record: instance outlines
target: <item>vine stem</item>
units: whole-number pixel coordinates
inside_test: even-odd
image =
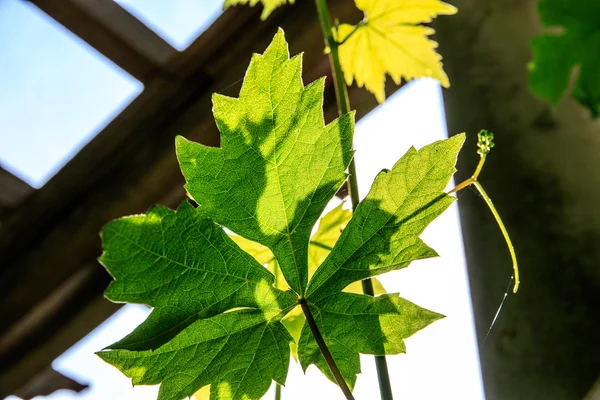
[[[479,162],[473,175],[469,178],[459,184],[447,193],[450,194],[457,192],[471,185],[475,186],[475,187],[481,195],[494,217],[502,233],[508,248],[513,263],[514,279],[513,293],[517,293],[520,283],[518,263],[514,247],[507,230],[500,216],[491,199],[479,182],[478,177],[482,169],[486,159],[486,154],[482,154]]]
[[[276,385],[275,394],[275,400],[281,400],[281,385],[277,383]]]
[[[350,111],[350,103],[344,76],[339,57],[339,48],[340,44],[335,39],[330,15],[326,0],[315,0],[317,10],[325,42],[325,46],[329,48],[329,55],[332,71],[337,101],[339,115],[344,115]],[[387,363],[385,356],[375,356],[376,366],[381,397],[382,400],[393,400],[391,385]],[[348,183],[352,207],[353,212],[360,202],[355,161],[353,156],[348,169],[349,174]],[[374,295],[372,282],[370,277],[362,281],[363,292],[368,295],[372,296]]]
[[[344,379],[333,358],[318,328],[306,299],[300,299],[299,302],[306,318],[307,323],[328,366],[345,396],[347,400],[354,400],[352,393]]]

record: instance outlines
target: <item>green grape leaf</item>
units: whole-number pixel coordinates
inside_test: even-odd
[[[359,353],[377,355],[399,354],[405,352],[404,340],[433,322],[444,316],[424,309],[402,298],[397,294],[385,294],[375,297],[360,294],[338,293],[310,305],[314,318],[329,349],[348,385],[352,388],[355,384],[356,376],[360,371]],[[335,382],[330,370],[323,358],[308,326],[304,324],[299,342],[298,354],[301,365],[305,371],[310,364],[314,364],[330,379]]]
[[[157,400],[179,400],[191,396],[201,387],[211,384],[211,399],[260,399],[269,388],[272,380],[284,385],[286,379],[290,356],[288,342],[292,340],[284,326],[279,321],[281,311],[264,311],[253,309],[244,309],[221,314],[194,322],[168,343],[155,350],[140,351],[118,350],[98,352],[102,359],[118,368],[127,376],[131,378],[134,385],[152,385],[161,383]]]
[[[261,19],[266,20],[273,11],[278,7],[287,3],[294,4],[295,0],[225,0],[223,7],[225,9],[231,6],[242,4],[250,4],[250,6],[254,6],[260,2],[261,2],[263,6],[263,10],[261,14]]]
[[[322,109],[324,78],[304,87],[301,78],[301,55],[290,59],[284,33],[280,30],[263,55],[254,55],[245,77],[239,98],[231,98],[219,95],[213,97],[215,119],[222,136],[221,148],[206,147],[179,137],[176,144],[178,159],[187,182],[186,189],[198,204],[200,212],[236,233],[270,248],[277,259],[288,284],[299,296],[304,294],[308,277],[307,253],[311,231],[326,205],[346,179],[345,170],[352,157],[351,147],[354,124],[354,113],[344,115],[325,127]]]
[[[393,270],[406,267],[413,260],[437,256],[436,252],[424,243],[419,237],[427,225],[443,212],[455,199],[442,191],[455,171],[454,167],[458,153],[466,137],[462,134],[446,140],[438,141],[424,147],[418,151],[412,148],[398,161],[390,171],[385,170],[378,174],[369,193],[359,206],[331,252],[312,278],[308,288],[306,297],[315,301],[342,290],[351,283]]]
[[[596,0],[583,0],[575,2],[566,0],[541,0],[538,5],[541,18],[544,25],[552,29],[547,33],[533,39],[531,43],[534,55],[529,67],[530,72],[529,79],[530,87],[534,94],[555,104],[559,101],[564,94],[569,84],[570,79],[575,68],[579,68],[577,81],[573,90],[573,97],[591,112],[593,117],[598,117],[600,113],[600,78],[598,74],[600,70],[600,26],[598,22],[600,14],[600,3]]]
[[[155,307],[149,317],[129,335],[109,347],[113,349],[151,350],[161,346],[198,319],[212,316],[235,307],[255,307],[275,309],[284,307],[295,302],[295,297],[273,287],[274,276],[241,249],[218,227],[209,219],[201,215],[185,200],[176,212],[156,205],[147,214],[117,219],[107,224],[102,231],[104,253],[99,260],[115,279],[106,291],[105,296],[112,301],[146,304]]]
[[[385,84],[386,74],[390,75],[396,84],[400,84],[402,79],[408,81],[414,78],[427,77],[435,78],[445,87],[449,87],[448,78],[442,68],[441,57],[435,50],[438,44],[428,38],[435,30],[418,24],[431,22],[437,15],[450,15],[456,13],[456,8],[439,0],[355,0],[356,6],[365,13],[365,18],[357,25],[342,24],[336,29],[335,36],[338,43],[342,43],[339,48],[340,61],[347,84],[351,85],[355,80],[359,87],[365,86],[382,104],[385,99]]]
[[[373,297],[345,292],[360,290],[360,280],[406,266],[413,260],[436,254],[417,237],[453,200],[441,192],[453,172],[456,155],[465,137],[459,136],[408,152],[391,170],[379,174],[369,195],[361,202],[354,215],[338,206],[322,218],[311,240],[310,235],[323,210],[346,178],[345,171],[352,156],[353,114],[347,114],[326,126],[323,119],[323,79],[304,87],[301,78],[301,57],[289,58],[283,31],[279,31],[264,54],[253,56],[238,99],[216,95],[213,99],[215,119],[222,136],[222,148],[210,148],[178,138],[176,143],[181,169],[187,181],[186,190],[198,205],[196,209],[186,199],[176,211],[156,206],[144,214],[111,221],[102,231],[104,253],[100,260],[114,278],[105,295],[112,301],[146,304],[154,308],[147,320],[126,337],[97,354],[132,379],[133,384],[161,384],[158,400],[179,400],[193,395],[214,400],[258,400],[274,381],[284,385],[291,352],[297,353],[303,367],[313,363],[328,373],[308,332],[300,304],[309,306],[348,382],[352,385],[360,367],[358,354],[394,354],[404,351],[403,339],[440,317],[392,294]],[[377,293],[385,291],[375,280]]]

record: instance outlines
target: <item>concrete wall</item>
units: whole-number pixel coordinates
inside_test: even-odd
[[[496,132],[496,147],[492,150],[480,179],[497,206],[515,243],[521,266],[521,289],[517,295],[510,295],[495,327],[480,349],[487,400],[508,399],[580,400],[589,391],[600,374],[600,121],[593,122],[586,110],[570,99],[563,100],[555,109],[531,95],[527,83],[527,63],[531,60],[530,39],[541,32],[535,0],[453,0],[460,12],[455,16],[439,18],[436,28],[445,66],[453,86],[444,93],[449,133],[466,131],[471,135],[460,160],[458,178],[466,178],[471,174],[478,160],[475,150],[476,134],[482,127]],[[490,213],[474,190],[459,194],[459,200],[478,335],[482,341],[511,276],[511,262],[502,238]]]

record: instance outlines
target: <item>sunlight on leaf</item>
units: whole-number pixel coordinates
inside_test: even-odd
[[[435,142],[418,150],[412,148],[389,170],[384,170],[377,176],[369,194],[360,204],[332,250],[311,279],[306,297],[327,345],[348,385],[352,387],[360,370],[359,353],[380,355],[404,352],[403,340],[441,316],[419,307],[393,294],[374,297],[339,292],[351,283],[390,271],[407,267],[414,260],[437,256],[436,252],[424,243],[419,237],[427,225],[449,207],[454,198],[442,192],[455,171],[456,158],[465,138],[463,133],[446,140]],[[298,351],[300,362],[305,370],[312,362],[331,378],[326,365],[306,324],[302,331]],[[397,319],[399,325],[396,329],[408,329],[401,332],[390,329],[389,322]],[[334,318],[327,310],[333,310],[342,317]],[[380,311],[386,315],[379,319]]]
[[[390,271],[406,267],[414,260],[437,256],[436,252],[424,243],[419,237],[428,224],[445,211],[455,199],[442,192],[454,173],[457,156],[465,138],[463,133],[446,140],[438,141],[417,150],[413,147],[397,162],[391,170],[384,170],[378,174],[370,191],[364,200],[358,206],[353,216],[329,255],[314,275],[307,290],[307,298],[317,301],[344,288],[351,283]]]
[[[102,231],[104,251],[100,261],[115,279],[106,291],[105,296],[112,301],[146,304],[155,307],[149,317],[129,335],[109,348],[115,349],[144,350],[154,349],[165,343],[197,319],[212,316],[234,307],[255,307],[278,308],[280,303],[289,303],[293,298],[272,286],[275,277],[267,271],[231,241],[225,233],[210,220],[200,215],[187,201],[183,201],[177,212],[156,205],[147,214],[118,219],[107,224]],[[265,298],[273,301],[267,305],[264,299],[256,299],[255,292],[271,293]]]
[[[278,319],[278,311],[267,314],[257,310],[245,309],[221,314],[210,318],[197,321],[185,329],[169,342],[156,350],[140,351],[117,350],[97,352],[103,360],[117,367],[127,376],[131,377],[133,385],[149,385],[161,383],[158,400],[181,399],[193,395],[199,388],[211,384],[211,397],[218,399],[259,399],[269,388],[272,380],[284,384],[286,379],[290,356],[288,344],[292,339]]]
[[[250,4],[250,6],[254,6],[260,2],[263,6],[263,10],[261,14],[261,19],[266,20],[273,11],[278,7],[287,3],[293,4],[296,0],[225,0],[223,7],[224,9],[234,5],[245,4]]]
[[[342,44],[339,48],[340,60],[347,84],[351,85],[355,80],[359,87],[365,86],[377,99],[381,104],[385,99],[385,84],[386,74],[389,74],[397,85],[401,83],[402,79],[408,81],[415,78],[430,77],[437,79],[445,87],[449,87],[448,78],[442,68],[441,57],[435,50],[438,44],[428,38],[435,30],[418,24],[431,22],[437,15],[450,15],[456,13],[456,8],[439,0],[355,0],[356,6],[366,14],[364,20],[356,26],[341,24],[336,31],[336,40]]]
[[[311,229],[329,202],[347,177],[345,172],[353,154],[351,148],[354,126],[354,113],[345,114],[325,127],[323,112],[324,77],[304,87],[301,76],[302,55],[290,59],[283,31],[279,31],[263,55],[254,55],[248,69],[238,99],[217,95],[213,96],[215,120],[222,136],[221,148],[209,147],[178,137],[176,144],[177,155],[187,183],[186,189],[200,206],[199,210],[219,224],[242,236],[268,247],[274,254],[289,286],[299,295],[304,294],[308,279],[307,253]]]
[[[311,240],[314,225],[347,176],[345,172],[352,156],[353,114],[346,114],[326,126],[323,117],[323,78],[305,87],[301,78],[301,56],[289,58],[287,43],[281,29],[263,55],[254,55],[245,76],[239,99],[214,95],[214,115],[221,134],[221,148],[208,147],[179,138],[176,143],[178,160],[187,182],[186,189],[199,207],[195,208],[185,199],[176,211],[156,205],[145,214],[122,218],[108,223],[101,232],[104,251],[100,261],[114,278],[105,295],[111,301],[146,304],[154,308],[148,318],[127,337],[96,354],[119,369],[137,385],[160,385],[158,400],[179,400],[195,395],[214,400],[256,400],[262,397],[274,381],[284,386],[291,354],[297,355],[304,369],[313,362],[328,375],[311,335],[302,327],[307,320],[301,310],[313,316],[345,377],[351,385],[360,369],[359,354],[395,354],[404,351],[404,339],[440,317],[390,293],[374,297],[341,291],[360,291],[360,280],[407,266],[412,260],[437,255],[418,238],[427,225],[453,201],[441,191],[454,172],[454,163],[465,136],[460,135],[416,150],[412,147],[391,170],[379,173],[370,192],[353,214],[339,206],[323,216]],[[377,281],[373,281],[378,294],[385,290]],[[236,233],[228,235],[223,226]]]

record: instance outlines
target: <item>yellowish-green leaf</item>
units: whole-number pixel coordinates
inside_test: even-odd
[[[210,385],[206,385],[208,386],[205,386],[195,393],[192,397],[193,400],[210,400]]]
[[[343,202],[320,219],[317,231],[311,238],[309,249],[309,278],[314,272],[327,256],[335,244],[342,231],[350,220],[352,216],[352,212],[348,210],[343,209]]]
[[[339,26],[336,33],[337,41],[342,44],[339,48],[340,60],[347,84],[351,85],[355,80],[359,87],[365,86],[377,99],[381,104],[385,99],[385,84],[386,74],[390,75],[397,85],[404,79],[408,81],[415,78],[430,77],[437,79],[445,88],[449,86],[448,78],[442,68],[441,57],[436,51],[437,43],[428,38],[435,30],[418,24],[431,22],[437,15],[450,15],[456,13],[456,8],[439,0],[355,0],[357,7],[365,13],[365,19],[356,26],[345,24]]]
[[[261,14],[261,19],[263,20],[267,19],[272,12],[278,7],[287,3],[293,4],[295,0],[225,0],[223,8],[227,8],[231,6],[242,4],[250,4],[250,6],[254,6],[260,2],[261,2],[263,6],[263,10]]]
[[[300,306],[297,306],[285,316],[281,322],[285,326],[292,337],[293,337],[294,341],[290,343],[290,351],[295,360],[298,360],[298,345],[302,329],[305,321],[305,317]]]
[[[411,148],[394,166],[391,170],[384,170],[377,176],[369,193],[356,209],[353,216],[329,255],[312,277],[306,294],[307,299],[314,301],[323,299],[355,282],[390,271],[405,268],[414,260],[437,256],[436,252],[424,243],[419,237],[428,224],[443,212],[455,199],[442,192],[455,171],[454,167],[456,158],[465,138],[465,135],[457,135],[446,140],[435,142],[418,150]]]
[[[231,233],[230,237],[236,244],[249,254],[253,256],[260,264],[265,265],[274,260],[274,256],[270,249],[256,242],[247,239],[241,236],[232,234]]]

